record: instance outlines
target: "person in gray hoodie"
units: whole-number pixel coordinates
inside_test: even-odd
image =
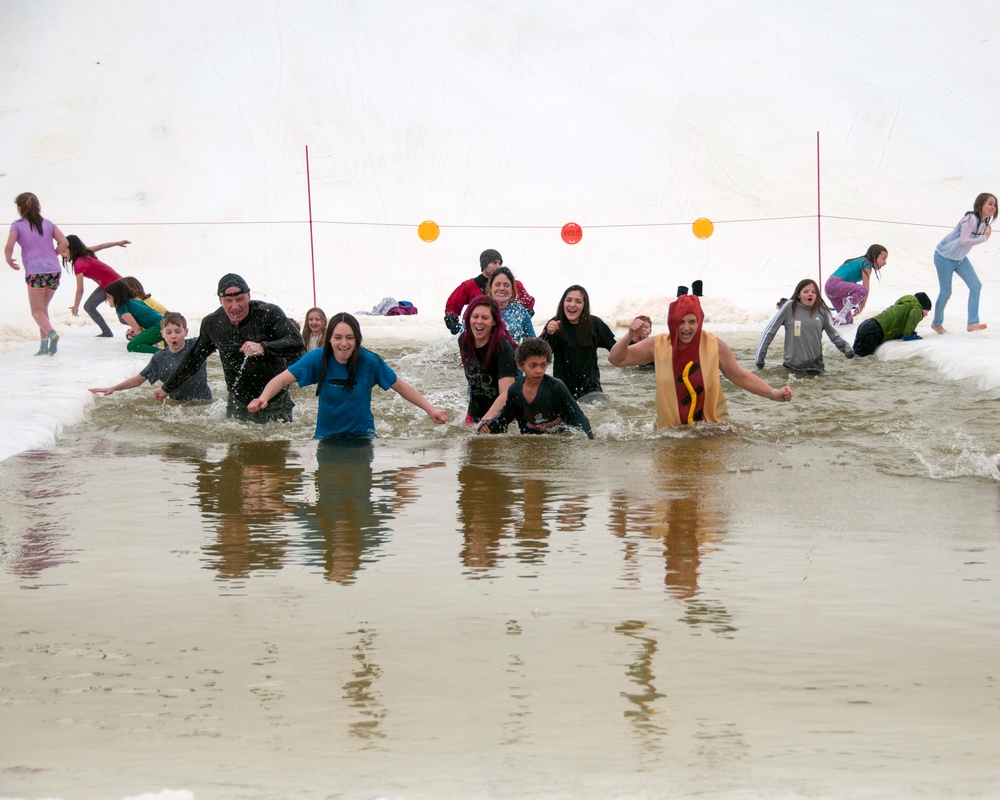
[[[780,304],[777,312],[764,331],[756,352],[756,367],[763,369],[768,349],[779,327],[784,327],[784,355],[783,366],[789,369],[816,374],[824,372],[822,335],[825,331],[832,343],[848,358],[854,358],[854,350],[837,332],[833,324],[830,310],[821,298],[818,285],[813,279],[803,279],[796,286],[791,300]]]

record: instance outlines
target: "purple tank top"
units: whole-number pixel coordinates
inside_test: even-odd
[[[11,224],[10,231],[17,233],[17,241],[21,249],[21,264],[26,274],[36,274],[57,273],[61,271],[60,263],[54,247],[53,231],[56,226],[50,221],[43,218],[42,223],[43,232],[40,236],[36,229],[32,227],[27,219],[21,218]]]

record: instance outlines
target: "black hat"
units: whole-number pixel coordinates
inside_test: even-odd
[[[930,299],[926,293],[922,292],[919,292],[914,295],[920,304],[923,309],[929,311],[932,309],[932,304]]]
[[[503,260],[501,255],[496,249],[487,249],[482,252],[480,256],[480,265],[482,270],[490,263],[499,260],[502,265]]]
[[[221,278],[218,285],[218,295],[221,296],[225,293],[227,289],[234,288],[239,288],[242,292],[249,293],[250,289],[245,280],[239,275],[230,272]]]

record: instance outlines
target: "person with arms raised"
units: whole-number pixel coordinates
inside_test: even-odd
[[[645,323],[637,317],[630,326],[629,334],[621,338],[610,351],[609,360],[615,367],[636,366],[646,363],[652,358],[655,362],[657,429],[663,429],[705,423],[722,423],[728,420],[727,400],[721,388],[720,371],[731,382],[750,393],[779,402],[792,401],[792,389],[788,386],[775,389],[740,365],[729,347],[713,334],[702,330],[704,315],[699,299],[701,281],[693,283],[696,294],[687,295],[687,287],[678,287],[678,298],[668,308],[668,334],[659,334],[631,345],[629,341]]]

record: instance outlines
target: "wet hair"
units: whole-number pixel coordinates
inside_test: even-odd
[[[173,324],[185,330],[188,330],[188,324],[184,316],[178,312],[168,312],[162,316],[160,323],[161,331],[168,324]]]
[[[515,356],[517,366],[520,367],[530,358],[535,357],[544,357],[549,365],[553,360],[553,354],[550,345],[544,339],[528,337],[522,340],[517,349]]]
[[[880,267],[876,266],[876,261],[883,253],[888,254],[887,248],[879,244],[871,244],[864,255],[865,260],[871,265],[874,270],[878,271]]]
[[[121,279],[133,291],[136,298],[144,301],[152,296],[145,290],[137,278],[130,276],[126,276]]]
[[[315,312],[319,314],[325,328],[328,324],[328,319],[322,309],[317,307],[313,307],[306,312],[305,319],[302,328],[302,337],[307,344],[311,333],[308,322],[310,314]]]
[[[810,315],[817,311],[829,313],[829,308],[823,299],[818,285],[815,280],[808,278],[799,281],[795,287],[792,294],[792,299],[797,302],[801,302],[799,299],[799,295],[804,288],[811,285],[815,289],[817,298],[815,303],[810,309]]]
[[[646,315],[637,315],[636,319],[641,319],[645,322],[651,326],[652,326],[652,321],[650,317]]]
[[[983,222],[982,211],[983,207],[988,200],[992,198],[996,201],[995,195],[988,193],[980,193],[975,199],[972,213],[976,216],[977,220],[981,223]],[[987,218],[986,221],[991,222],[993,218]]]
[[[74,263],[78,259],[88,257],[96,257],[94,252],[86,246],[78,236],[71,234],[66,236],[68,257],[62,259],[64,266],[68,266]]]
[[[141,296],[137,295],[132,287],[128,284],[127,279],[123,278],[110,283],[104,290],[106,295],[110,297],[115,308],[120,310],[130,299],[143,299]]]
[[[318,397],[326,376],[329,360],[335,358],[330,340],[337,325],[342,323],[346,324],[351,328],[356,340],[355,347],[348,359],[346,366],[348,376],[342,390],[349,393],[356,384],[363,338],[358,321],[353,315],[345,312],[339,312],[331,317],[327,325],[320,368],[320,372],[315,395]]]
[[[505,340],[513,346],[513,342],[502,319],[499,307],[494,298],[483,295],[479,295],[470,302],[465,311],[463,318],[465,329],[459,340],[461,361],[464,369],[468,371],[473,362],[477,362],[484,368],[488,369],[495,359],[497,351],[501,346],[501,342]],[[476,353],[476,347],[470,324],[472,312],[483,305],[489,307],[494,320],[494,324],[489,336],[485,360],[480,362]]]
[[[879,244],[871,244],[863,256],[850,257],[843,262],[841,266],[859,258],[863,258],[871,270],[875,274],[876,279],[880,281],[879,273],[881,268],[876,265],[876,261],[882,253],[888,253],[887,248]]]
[[[487,282],[487,289],[486,294],[491,297],[493,296],[492,291],[493,280],[499,275],[505,275],[510,281],[512,290],[512,294],[510,302],[517,302],[517,292],[515,278],[511,270],[507,267],[500,265],[490,277]]]
[[[26,218],[29,222],[29,227],[36,229],[40,236],[43,233],[40,207],[40,203],[36,195],[30,192],[26,192],[18,195],[15,199],[15,203],[22,218]]]
[[[564,306],[567,295],[574,290],[582,294],[583,300],[583,307],[576,328],[576,339],[578,344],[583,347],[592,347],[596,345],[596,335],[590,313],[590,306],[589,295],[584,287],[577,285],[572,285],[565,290],[561,298],[554,318],[560,322],[560,326],[555,335],[568,342],[567,326],[572,324],[567,319]]]

